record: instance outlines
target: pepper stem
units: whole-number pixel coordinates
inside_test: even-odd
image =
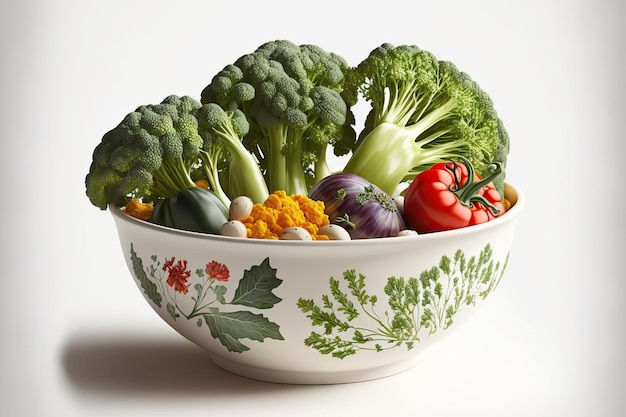
[[[446,168],[451,171],[455,182],[454,189],[449,186],[449,190],[454,193],[462,204],[469,207],[478,202],[486,207],[496,216],[500,213],[500,210],[478,193],[482,188],[492,182],[494,178],[502,172],[502,167],[500,163],[495,162],[486,167],[490,175],[478,181],[474,181],[475,171],[470,161],[465,158],[460,157],[462,164],[466,167],[468,174],[467,182],[461,186],[460,179],[457,173],[458,163],[452,160],[452,167],[446,165]]]

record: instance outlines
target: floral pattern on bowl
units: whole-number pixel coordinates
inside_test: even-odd
[[[488,244],[479,255],[468,258],[459,248],[452,259],[444,254],[438,265],[422,272],[418,278],[389,276],[383,291],[390,310],[378,311],[378,300],[383,299],[382,294],[369,294],[366,287],[366,276],[351,268],[343,273],[343,283],[331,276],[329,280],[330,294],[321,295],[321,306],[312,299],[300,297],[296,305],[311,321],[312,327],[324,327],[324,333],[313,331],[303,342],[321,353],[342,359],[361,350],[373,350],[379,352],[404,345],[410,350],[423,338],[450,326],[456,313],[465,305],[475,305],[477,298],[483,299],[496,288],[502,277],[508,261],[508,253],[503,264],[492,260],[492,245]],[[263,342],[266,338],[284,340],[278,324],[248,310],[221,312],[220,306],[243,306],[253,309],[269,309],[282,300],[271,291],[282,284],[267,258],[259,265],[254,265],[245,270],[231,299],[227,301],[228,287],[218,284],[229,281],[230,273],[227,266],[214,260],[195,270],[194,278],[187,260],[172,257],[160,262],[155,255],[150,256],[151,263],[146,268],[131,243],[130,256],[135,277],[147,298],[153,302],[156,308],[165,308],[173,320],[195,320],[198,327],[207,326],[210,332],[228,351],[241,353],[250,349],[241,339]],[[370,326],[366,328],[352,324],[354,320],[362,315],[368,318]],[[181,297],[187,296],[187,303],[179,303]]]
[[[279,383],[317,384],[356,382],[389,376],[410,368],[421,360],[422,354],[463,324],[498,286],[507,267],[517,219],[524,205],[523,195],[516,194],[515,204],[505,215],[484,224],[456,230],[408,237],[319,242],[285,241],[234,238],[183,231],[164,227],[130,217],[118,208],[111,207],[125,261],[138,288],[154,310],[167,324],[191,342],[208,351],[211,360],[222,368],[247,377]]]
[[[228,282],[230,275],[228,267],[214,260],[207,263],[204,268],[195,269],[194,284],[190,295],[190,289],[192,274],[187,260],[178,260],[174,257],[165,260],[162,265],[154,254],[150,258],[152,263],[146,268],[131,244],[130,255],[135,277],[146,295],[158,308],[162,308],[165,300],[167,311],[173,320],[195,320],[198,327],[207,326],[212,336],[217,339],[231,352],[243,352],[251,349],[240,340],[247,339],[262,342],[266,338],[284,340],[279,325],[269,320],[261,314],[256,314],[248,310],[228,311],[221,311],[219,305],[243,306],[255,309],[269,309],[282,300],[271,291],[283,282],[276,277],[276,270],[270,267],[268,259],[244,272],[231,299],[227,302],[228,288],[218,282]],[[192,301],[191,307],[179,302],[180,296],[186,296]]]

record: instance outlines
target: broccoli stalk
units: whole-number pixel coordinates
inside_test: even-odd
[[[199,125],[205,142],[200,153],[203,169],[211,188],[227,206],[231,201],[221,185],[224,177],[228,179],[227,189],[229,194],[234,197],[245,195],[252,199],[256,203],[263,203],[269,194],[264,178],[254,157],[244,146],[240,139],[249,131],[249,125],[245,116],[240,110],[227,112],[214,102],[203,106],[198,112]],[[220,177],[220,173],[225,170],[228,175]]]
[[[355,135],[353,127],[354,123],[354,117],[351,111],[347,111],[351,119],[347,120],[345,124],[340,126],[335,124],[319,124],[311,126],[306,133],[308,137],[304,142],[303,159],[304,163],[310,167],[307,177],[309,188],[333,172],[330,167],[327,158],[328,152],[328,148],[331,147],[335,155],[339,156],[344,155],[350,152],[349,144],[354,144],[355,140]],[[343,137],[353,137],[349,142],[342,140]]]
[[[327,147],[343,141],[347,144],[335,147],[347,153],[355,141],[354,131],[345,127],[350,118],[350,110],[341,95],[344,81],[344,73],[349,68],[344,59],[313,45],[296,45],[288,41],[278,40],[263,44],[252,53],[242,56],[217,74],[201,94],[201,103],[216,103],[228,110],[239,109],[245,114],[250,124],[250,130],[243,141],[247,149],[256,156],[264,174],[269,191],[283,190],[289,194],[307,194],[310,186],[318,181],[325,171],[314,169],[317,163],[324,164]],[[317,143],[310,144],[312,129],[324,129],[337,125],[335,131],[342,134],[336,136],[316,137]]]
[[[284,190],[289,194],[300,193],[306,193],[305,188],[306,181],[300,158],[302,151],[302,133],[300,128],[292,127],[285,123],[273,123],[264,129],[267,139],[264,147],[264,152],[267,152],[267,166],[268,170],[267,175],[268,186],[271,191]]]
[[[495,161],[505,165],[509,145],[508,136],[496,114],[490,99],[468,75],[461,72],[451,63],[437,60],[432,54],[417,47],[404,45],[396,47],[386,43],[370,52],[372,53],[348,74],[344,96],[351,105],[356,104],[360,94],[370,103],[372,107],[360,136],[343,171],[358,175],[377,185],[391,195],[402,182],[411,179],[434,163],[458,157],[467,157],[481,175],[487,174],[487,167]],[[502,192],[504,173],[496,181],[496,185]]]
[[[151,188],[153,193],[157,195],[165,198],[173,196],[180,190],[194,186],[195,184],[190,175],[191,169],[184,161],[182,157],[178,156],[170,158],[164,158],[160,167],[151,173],[154,178],[154,182]]]

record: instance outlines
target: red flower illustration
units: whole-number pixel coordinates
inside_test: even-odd
[[[206,273],[213,279],[224,282],[228,281],[229,277],[229,270],[225,265],[215,261],[212,261],[206,265]]]
[[[188,288],[187,279],[190,277],[191,273],[187,268],[187,260],[180,260],[174,265],[175,257],[172,257],[170,260],[166,260],[163,266],[162,270],[168,272],[167,284],[172,287],[176,291],[185,294],[188,292]]]

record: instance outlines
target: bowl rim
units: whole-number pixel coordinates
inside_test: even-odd
[[[451,230],[400,237],[390,237],[363,239],[345,240],[306,241],[290,240],[252,239],[225,236],[182,230],[160,225],[133,217],[124,213],[120,207],[110,204],[108,208],[115,220],[132,224],[143,229],[156,232],[162,232],[173,235],[186,236],[190,238],[227,243],[235,243],[243,245],[262,246],[269,245],[296,246],[321,246],[328,247],[334,245],[343,247],[376,245],[382,242],[386,244],[395,244],[422,241],[431,241],[459,237],[495,228],[516,218],[524,207],[526,202],[524,194],[517,188],[506,182],[507,190],[514,193],[514,204],[501,216],[484,223]]]

